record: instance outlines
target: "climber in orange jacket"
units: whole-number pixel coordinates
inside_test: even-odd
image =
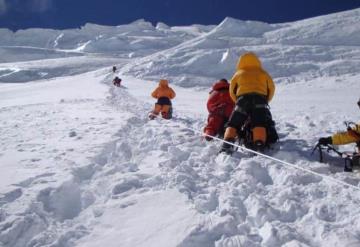
[[[261,62],[255,54],[251,52],[247,52],[241,56],[238,63],[236,72],[231,80],[229,91],[231,97],[236,104],[235,108],[230,117],[224,137],[224,140],[228,142],[235,142],[238,133],[247,119],[250,118],[252,127],[253,146],[255,150],[261,151],[264,149],[266,142],[266,126],[267,122],[266,118],[268,110],[268,104],[274,96],[275,86],[271,77],[262,67]],[[232,148],[230,144],[224,142],[221,151],[228,153],[232,153]]]
[[[149,118],[153,119],[158,116],[159,113],[161,112],[162,117],[166,119],[170,119],[172,116],[171,112],[172,106],[171,100],[176,96],[175,92],[174,91],[170,86],[169,88],[169,81],[164,79],[161,79],[157,88],[152,92],[151,96],[158,100],[155,104],[154,110],[150,113]]]

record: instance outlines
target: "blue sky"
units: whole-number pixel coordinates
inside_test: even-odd
[[[0,28],[9,28],[13,30],[35,27],[52,28],[61,29],[79,27],[88,22],[107,25],[116,25],[128,23],[141,18],[156,23],[160,21],[172,26],[177,25],[202,24],[217,24],[227,16],[243,20],[257,20],[272,23],[276,23],[292,21],[306,18],[360,7],[360,0],[0,0]]]

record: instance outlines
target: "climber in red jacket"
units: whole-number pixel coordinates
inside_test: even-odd
[[[234,103],[230,96],[229,91],[229,82],[225,79],[221,79],[213,85],[210,94],[209,98],[207,102],[207,107],[209,114],[206,127],[204,129],[205,139],[208,141],[212,140],[211,136],[218,136],[222,137],[224,133],[225,128],[225,124],[226,124],[232,112],[234,107]]]

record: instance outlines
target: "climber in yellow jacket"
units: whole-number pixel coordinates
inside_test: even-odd
[[[224,140],[228,142],[234,142],[245,121],[249,118],[251,119],[253,138],[254,150],[262,151],[266,142],[266,115],[268,111],[268,104],[273,98],[275,90],[275,86],[271,77],[262,67],[261,62],[255,54],[251,52],[247,52],[241,56],[238,63],[236,72],[231,80],[229,91],[232,99],[236,104],[235,108],[228,122],[224,137]],[[221,150],[228,153],[231,153],[231,145],[227,143],[224,143]]]
[[[347,144],[356,143],[358,150],[356,154],[356,152],[349,156],[345,159],[345,164],[344,171],[349,172],[353,171],[353,166],[360,166],[360,123],[358,124],[353,123],[346,125],[348,126],[347,131],[339,132],[336,133],[331,136],[326,137],[322,137],[318,140],[318,144],[315,146],[320,148],[320,152],[321,150],[321,146],[328,146],[330,149],[329,145],[343,145]],[[360,98],[357,103],[360,109]]]
[[[355,125],[352,128],[346,131],[342,132],[335,133],[334,135],[327,137],[323,137],[319,139],[319,144],[324,145],[332,144],[335,145],[343,145],[347,144],[360,142],[360,123]]]
[[[347,131],[335,133],[334,135],[320,138],[318,142],[321,145],[327,145],[331,144],[336,145],[343,145],[353,143],[357,143],[360,153],[360,122],[359,124],[355,124],[350,128]],[[360,98],[357,103],[360,109]]]

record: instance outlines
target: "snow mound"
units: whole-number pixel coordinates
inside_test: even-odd
[[[160,22],[157,23],[155,28],[161,30],[168,30],[171,28],[169,26],[164,23]]]
[[[278,28],[277,25],[273,25],[262,22],[254,21],[245,21],[234,19],[235,18],[226,17],[223,21],[210,32],[208,33],[209,37],[217,38],[226,37],[261,37],[264,33]]]
[[[265,34],[265,36],[269,43],[277,43],[297,45],[328,45],[332,46],[336,45],[343,46],[359,46],[360,40],[360,29],[359,25],[360,21],[360,9],[347,11],[333,14],[314,18],[307,19],[302,21],[295,22],[288,26]]]

